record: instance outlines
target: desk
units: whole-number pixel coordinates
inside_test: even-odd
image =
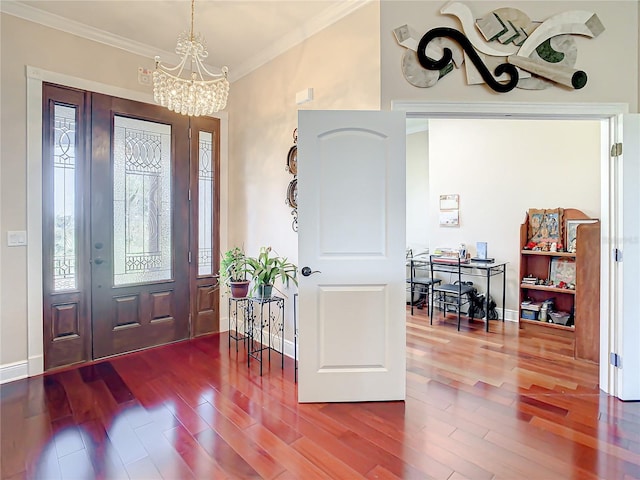
[[[504,323],[505,317],[506,285],[506,266],[508,262],[468,262],[459,264],[465,276],[469,276],[482,277],[486,279],[486,298],[487,302],[490,294],[491,278],[495,276],[502,275],[502,320]],[[416,268],[423,267],[429,267],[429,258],[419,259],[415,257],[411,261],[411,266]],[[438,263],[439,267],[448,265],[445,263]],[[451,266],[455,268],[457,273],[457,263]],[[487,329],[488,327],[488,318],[487,319]],[[488,312],[485,313],[488,317]]]
[[[275,296],[268,298],[249,298],[248,301],[248,347],[247,363],[249,368],[251,357],[260,363],[260,375],[262,376],[263,370],[262,366],[263,362],[263,354],[265,350],[268,352],[268,358],[270,363],[271,353],[275,342],[279,343],[281,356],[281,366],[284,370],[284,299],[280,297]],[[264,336],[265,327],[267,331],[266,345]]]

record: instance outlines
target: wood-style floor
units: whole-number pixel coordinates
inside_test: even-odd
[[[572,360],[570,340],[519,332],[514,323],[491,322],[491,333],[484,333],[483,322],[463,323],[462,332],[456,331],[454,318],[430,327],[424,310],[417,310],[414,316],[407,315],[407,400],[403,402],[344,404],[297,404],[292,360],[287,359],[284,372],[276,353],[260,378],[255,362],[248,371],[243,348],[230,350],[226,333],[145,351],[78,368],[6,384],[1,387],[1,478],[74,479],[191,479],[255,478],[274,479],[532,479],[640,479],[640,403],[625,403],[598,392],[597,366]]]

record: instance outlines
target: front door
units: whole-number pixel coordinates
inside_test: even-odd
[[[298,125],[298,159],[299,263],[302,275],[299,284],[299,377],[298,400],[302,402],[325,402],[399,400],[405,399],[405,204],[405,117],[404,112],[300,111]]]
[[[188,117],[178,116],[162,108],[107,96],[94,94],[92,101],[91,241],[93,356],[98,358],[187,338],[189,333],[189,197]]]
[[[188,338],[190,334],[190,307],[196,315],[194,335],[209,332],[217,328],[217,291],[216,286],[218,218],[217,197],[217,119],[201,119],[193,136],[202,141],[190,142],[190,119],[157,106],[45,84],[44,88],[45,108],[43,146],[43,245],[45,369],[96,359]],[[199,169],[208,172],[208,180],[190,185]],[[199,196],[201,184],[207,192]]]

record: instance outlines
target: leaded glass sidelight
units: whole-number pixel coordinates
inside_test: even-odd
[[[77,124],[76,117],[77,107],[55,104],[54,110],[53,161],[53,199],[54,221],[53,290],[57,292],[77,289],[77,277],[76,268],[77,264],[76,243],[76,130]]]
[[[198,209],[198,275],[213,275],[213,270],[212,255],[213,247],[212,243],[213,239],[213,214],[214,170],[212,144],[212,136],[211,132],[199,131],[198,180],[198,196],[199,200]]]
[[[152,122],[115,116],[114,120],[113,185],[113,217],[114,285],[133,284],[167,280],[172,278],[172,249],[171,226],[172,222],[171,181],[171,126]]]

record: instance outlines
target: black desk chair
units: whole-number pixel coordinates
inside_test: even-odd
[[[435,284],[441,283],[441,279],[436,279],[431,276],[417,274],[417,268],[413,258],[409,258],[410,268],[410,277],[405,280],[409,286],[411,309],[411,315],[414,315],[414,305],[421,309],[424,304],[429,308],[429,314],[432,315],[432,305],[431,300],[432,294],[431,290]],[[426,267],[426,262],[422,261],[421,263]]]
[[[471,293],[474,287],[470,284],[465,284],[462,280],[462,270],[460,258],[430,255],[430,263],[431,277],[434,278],[437,272],[449,274],[451,283],[439,284],[432,286],[430,325],[433,320],[433,308],[436,302],[442,310],[445,318],[450,309],[454,309],[457,313],[457,329],[460,330],[461,312],[462,306],[471,304]],[[471,320],[473,317],[473,311],[471,310]]]

